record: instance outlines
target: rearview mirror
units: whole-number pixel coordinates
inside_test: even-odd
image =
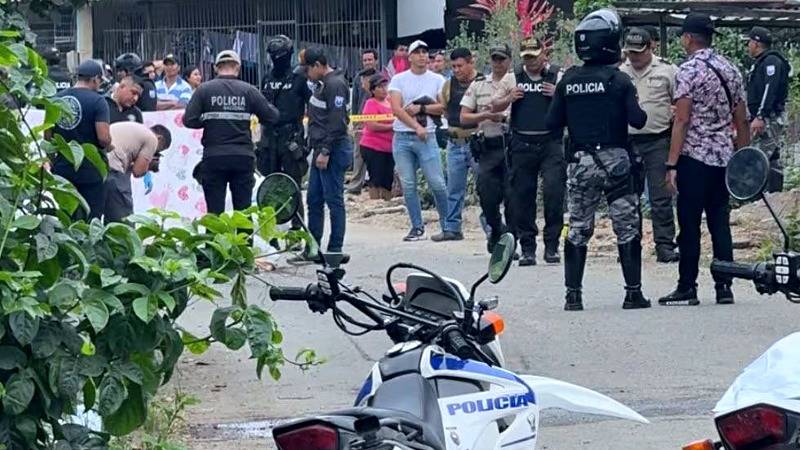
[[[292,220],[299,209],[301,201],[301,194],[300,189],[296,182],[286,174],[280,173],[272,173],[263,180],[258,189],[256,199],[258,206],[262,208],[267,207],[272,207],[276,212],[276,223],[283,224]]]
[[[514,237],[511,233],[504,233],[495,245],[490,259],[488,272],[489,280],[492,284],[497,284],[505,277],[510,267],[513,260],[513,256],[516,250],[516,241]]]
[[[749,201],[760,196],[766,186],[770,169],[767,156],[759,149],[752,147],[745,147],[736,152],[730,160],[726,170],[726,186],[731,196],[737,200],[742,201]]]

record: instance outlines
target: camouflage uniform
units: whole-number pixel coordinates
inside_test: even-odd
[[[619,246],[640,238],[640,217],[638,213],[639,203],[638,196],[629,189],[631,165],[627,150],[620,148],[605,148],[593,155],[582,150],[576,153],[577,162],[570,163],[568,167],[568,179],[567,183],[569,194],[568,208],[570,214],[568,240],[575,246],[586,246],[593,234],[596,209],[604,194],[609,201],[609,212]]]

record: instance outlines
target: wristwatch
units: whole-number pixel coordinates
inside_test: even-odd
[[[677,165],[673,164],[665,163],[666,169],[668,171],[673,171],[677,170]]]

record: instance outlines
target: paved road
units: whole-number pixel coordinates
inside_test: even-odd
[[[710,410],[742,368],[780,338],[796,330],[800,309],[779,298],[759,297],[748,284],[736,283],[737,305],[719,307],[713,303],[713,285],[704,273],[700,307],[656,307],[643,311],[622,311],[623,290],[621,273],[613,259],[590,259],[585,279],[585,312],[573,313],[562,312],[563,270],[561,266],[514,267],[503,284],[481,288],[479,295],[500,295],[499,312],[505,316],[507,328],[502,340],[509,368],[519,372],[547,376],[589,387],[623,401],[653,421],[650,426],[550,412],[545,413],[539,448],[550,449],[577,449],[654,450],[677,449],[692,439],[714,436]],[[203,403],[191,412],[193,448],[262,448],[270,425],[277,420],[312,411],[349,406],[366,373],[390,343],[378,333],[358,338],[347,337],[336,328],[330,317],[312,314],[300,304],[283,303],[271,306],[284,331],[287,355],[302,347],[313,347],[330,362],[306,375],[288,367],[279,383],[256,380],[254,366],[246,352],[230,353],[217,348],[200,357],[184,357],[177,383],[200,397]],[[400,232],[352,224],[347,247],[354,259],[348,267],[348,282],[379,293],[384,291],[383,272],[393,261],[412,261],[469,283],[485,270],[488,259],[479,240],[440,244],[430,242],[400,243]],[[645,293],[654,299],[672,289],[678,267],[658,265],[648,257],[644,277]],[[299,284],[311,279],[311,267],[270,275],[276,284]],[[210,315],[209,305],[195,305],[185,324],[201,333]],[[256,283],[250,285],[251,301],[268,303],[263,288]]]

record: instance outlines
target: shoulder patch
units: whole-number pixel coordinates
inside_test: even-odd
[[[776,66],[774,65],[768,65],[766,68],[767,77],[768,76],[774,76],[776,72]]]
[[[342,96],[336,96],[334,100],[335,106],[335,107],[340,108],[344,106],[344,97]]]

